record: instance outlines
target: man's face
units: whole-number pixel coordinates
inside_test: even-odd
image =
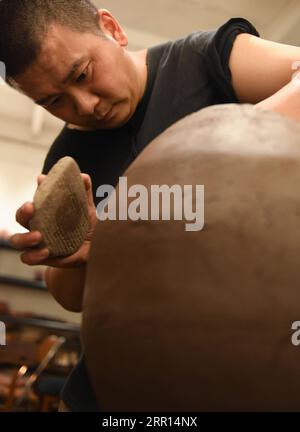
[[[106,40],[95,34],[74,32],[68,28],[54,24],[50,28],[43,43],[41,52],[37,60],[20,76],[16,80],[22,91],[35,101],[46,108],[53,115],[69,123],[88,128],[109,129],[119,127],[126,123],[133,114],[141,97],[137,70],[131,57],[119,41],[110,38]]]

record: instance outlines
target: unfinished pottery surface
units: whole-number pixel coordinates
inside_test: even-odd
[[[205,185],[205,225],[202,231],[188,232],[184,229],[185,221],[107,221],[98,223],[92,244],[84,296],[82,334],[89,376],[102,411],[300,410],[300,348],[292,344],[292,323],[300,318],[299,270],[300,264],[300,125],[277,114],[246,105],[224,105],[206,108],[178,122],[151,143],[127,170],[128,184],[157,185]]]

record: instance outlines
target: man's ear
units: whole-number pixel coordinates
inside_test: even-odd
[[[109,38],[117,42],[120,46],[125,47],[128,45],[128,40],[127,36],[122,28],[118,22],[108,10],[104,9],[98,9],[99,24],[101,29],[104,34]]]

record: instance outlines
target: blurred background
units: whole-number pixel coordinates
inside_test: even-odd
[[[158,44],[168,40],[183,36],[196,30],[216,28],[232,17],[240,16],[250,20],[264,38],[296,45],[300,43],[300,2],[296,0],[232,0],[223,1],[219,0],[125,0],[95,0],[96,5],[109,9],[124,27],[129,37],[130,49],[136,50]],[[14,220],[14,212],[17,205],[25,200],[31,199],[35,186],[35,178],[40,170],[48,148],[62,126],[60,121],[52,117],[40,108],[33,105],[31,101],[4,85],[0,85],[0,137],[1,143],[0,176],[0,192],[1,204],[0,225],[0,230],[7,230],[13,233],[18,227]]]
[[[124,27],[129,37],[130,49],[136,50],[158,44],[168,40],[183,36],[196,30],[216,28],[232,17],[240,16],[249,19],[264,38],[296,45],[300,44],[300,1],[294,0],[229,0],[225,2],[220,0],[154,0],[150,1],[142,0],[95,0],[95,4],[110,10]],[[60,121],[52,117],[40,108],[33,105],[31,101],[2,84],[0,90],[0,138],[1,142],[0,175],[0,192],[1,204],[0,225],[0,230],[7,230],[13,232],[18,228],[14,220],[14,212],[17,205],[25,200],[31,199],[35,186],[35,177],[39,173],[48,148],[62,126]]]
[[[9,247],[8,239],[11,234],[22,230],[15,221],[15,211],[24,202],[32,199],[36,186],[36,177],[40,172],[48,149],[63,125],[61,121],[53,117],[39,107],[35,107],[31,101],[2,83],[0,87],[0,200],[1,204],[0,221],[0,321],[4,321],[9,330],[7,334],[8,340],[31,343],[35,341],[36,348],[49,334],[53,333],[72,342],[55,366],[66,366],[65,373],[75,363],[79,350],[79,331],[80,315],[66,312],[53,300],[46,290],[43,280],[43,268],[30,268],[20,263],[19,254]],[[99,6],[110,10],[124,27],[129,37],[130,49],[136,50],[151,46],[186,35],[194,31],[217,28],[231,17],[243,17],[251,21],[263,38],[294,45],[300,45],[300,0],[222,0],[102,0],[94,2]],[[7,358],[8,350],[0,347],[0,365],[21,365],[16,360],[24,348],[18,345],[13,355]],[[0,374],[0,392],[9,393],[6,378],[2,379]]]

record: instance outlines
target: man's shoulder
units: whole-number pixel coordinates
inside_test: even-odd
[[[177,53],[186,48],[193,46],[195,43],[204,41],[206,36],[209,32],[201,30],[196,30],[184,36],[174,39],[168,41],[162,44],[153,46],[147,50],[150,52],[157,52],[157,54],[160,54],[162,59],[171,52]]]
[[[219,26],[209,29],[197,29],[183,37],[175,39],[166,44],[166,49],[176,50],[189,49],[199,54],[206,54],[208,49],[211,45],[215,45],[216,41],[223,36],[227,37],[232,33],[248,33],[253,34],[259,36],[259,35],[256,29],[247,19],[239,17],[234,17],[236,18],[231,18]]]
[[[175,67],[187,62],[193,58],[198,59],[203,57],[207,52],[207,48],[212,42],[213,38],[216,34],[216,30],[204,30],[198,29],[182,37],[171,40],[163,44],[151,47],[148,51],[148,58],[154,59],[153,63],[156,64],[156,69],[158,73],[163,73]]]

